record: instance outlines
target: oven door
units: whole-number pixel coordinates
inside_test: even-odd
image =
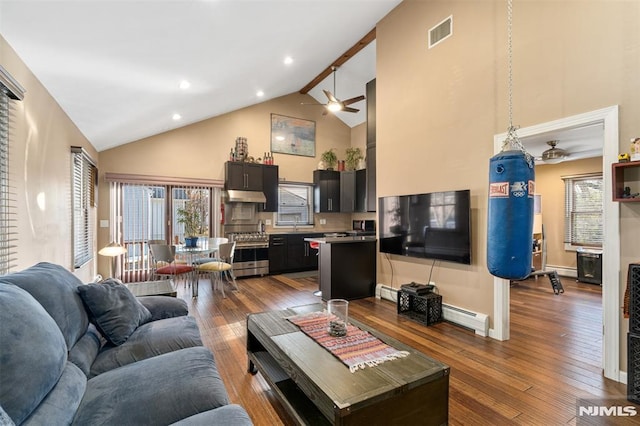
[[[259,275],[265,275],[269,273],[268,247],[264,246],[258,247],[254,247],[238,246],[235,250],[233,265],[233,272],[236,277]]]

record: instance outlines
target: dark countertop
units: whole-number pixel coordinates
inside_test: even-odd
[[[346,236],[342,237],[329,237],[307,238],[303,239],[308,242],[316,242],[322,244],[337,244],[342,243],[365,242],[374,242],[377,240],[375,236]]]

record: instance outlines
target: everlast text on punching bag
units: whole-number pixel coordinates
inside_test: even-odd
[[[535,175],[533,163],[527,160],[525,153],[520,151],[504,151],[497,154],[490,159],[487,242],[487,266],[490,273],[495,276],[506,279],[518,280],[528,277],[532,270],[532,240],[535,182]]]

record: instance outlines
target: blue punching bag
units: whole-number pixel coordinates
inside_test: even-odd
[[[487,266],[490,273],[497,277],[516,280],[523,279],[529,276],[532,270],[532,239],[535,185],[535,176],[533,162],[524,151],[502,151],[490,159],[487,244]]]

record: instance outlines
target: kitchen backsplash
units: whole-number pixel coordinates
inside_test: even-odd
[[[315,223],[313,227],[299,226],[298,231],[320,232],[339,231],[346,231],[352,229],[352,220],[357,219],[376,219],[376,212],[371,213],[318,213],[314,214],[314,221]],[[265,225],[265,232],[270,233],[293,231],[293,227],[274,227],[275,217],[274,213],[257,213],[257,218],[262,220],[265,224],[271,220],[271,225]]]

